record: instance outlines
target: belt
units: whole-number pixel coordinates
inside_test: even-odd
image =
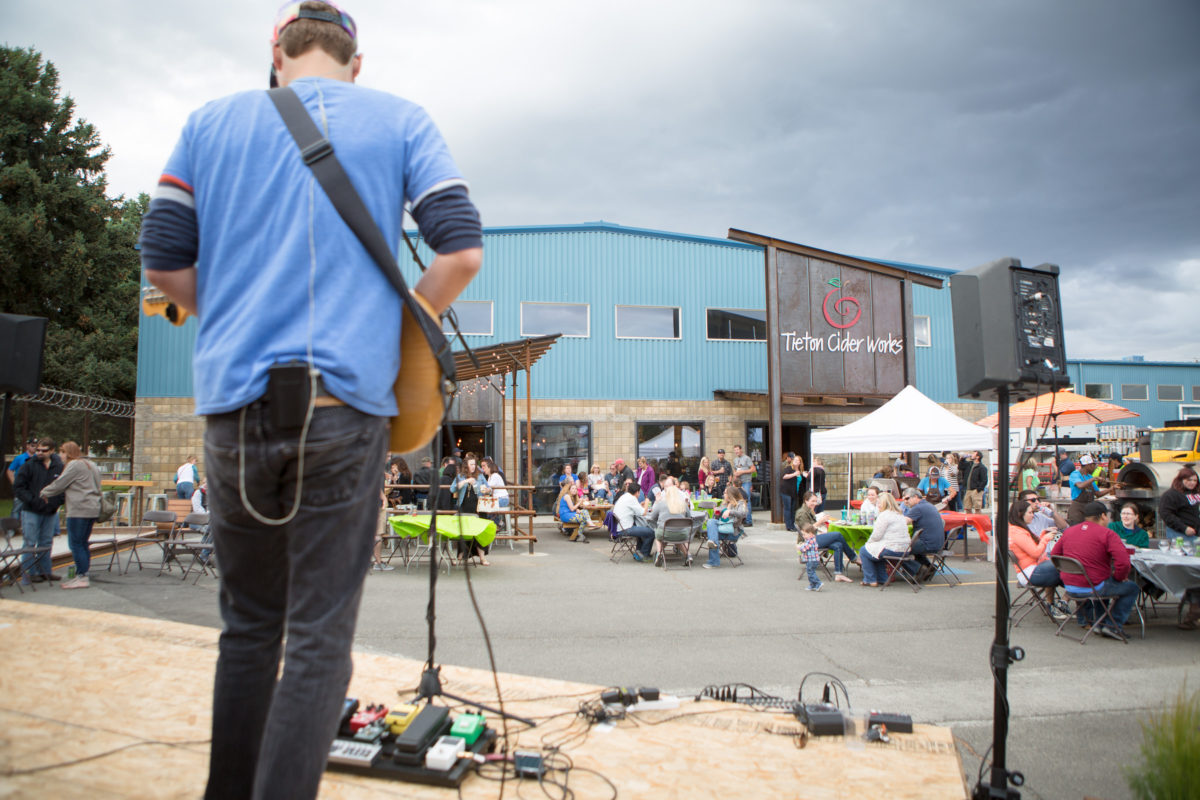
[[[318,379],[317,384],[317,395],[314,399],[314,407],[326,407],[345,406],[346,402],[328,393],[324,385],[323,380]]]

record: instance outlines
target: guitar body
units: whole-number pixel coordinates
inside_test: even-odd
[[[443,378],[440,366],[418,322],[405,304],[402,312],[401,357],[400,371],[393,388],[399,414],[391,419],[389,451],[395,453],[407,453],[425,447],[437,432],[442,422],[444,411]],[[434,320],[438,318],[418,293],[411,293]]]
[[[395,453],[407,453],[425,447],[441,427],[444,411],[443,377],[440,366],[418,322],[406,304],[402,312],[401,366],[393,388],[399,412],[391,421],[389,451]],[[145,296],[142,301],[143,312],[149,316],[160,315],[176,326],[182,326],[190,314],[175,304],[163,294]],[[422,297],[414,292],[413,295],[433,320],[438,318]]]

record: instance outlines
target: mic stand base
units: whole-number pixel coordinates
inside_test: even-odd
[[[440,667],[426,665],[419,682],[418,693],[413,702],[424,700],[431,700],[436,697],[442,697],[512,720],[523,723],[532,727],[536,727],[536,723],[532,720],[499,710],[473,700],[445,692],[442,688],[440,677]]]

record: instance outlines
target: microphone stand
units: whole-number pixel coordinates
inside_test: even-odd
[[[429,531],[430,551],[429,589],[426,615],[427,629],[427,659],[419,681],[418,690],[413,702],[430,701],[434,698],[441,697],[488,712],[506,719],[514,720],[536,728],[535,721],[444,691],[440,677],[440,667],[435,662],[436,637],[435,626],[436,589],[438,577],[440,544],[437,531],[438,506],[440,498],[442,470],[441,464],[442,456],[441,429],[435,438],[434,460],[439,466],[432,477],[428,496],[434,500]],[[470,568],[464,564],[464,570]]]

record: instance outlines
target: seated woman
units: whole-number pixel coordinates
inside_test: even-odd
[[[612,512],[617,521],[619,534],[635,536],[638,540],[638,546],[632,555],[636,561],[643,561],[650,558],[656,534],[645,518],[645,510],[637,499],[637,489],[631,480],[618,495],[614,503]]]
[[[859,509],[864,519],[870,524],[878,513],[878,509],[879,489],[875,485],[867,488],[864,499]]]
[[[590,516],[580,509],[581,503],[578,494],[578,484],[573,480],[563,481],[562,487],[556,500],[557,516],[561,523],[577,523],[578,527],[569,540],[584,543],[589,542],[583,530],[591,525]]]
[[[797,545],[801,542],[800,530],[807,524],[813,525],[818,531],[816,539],[819,549],[831,549],[834,554],[836,582],[853,582],[844,573],[844,557],[849,559],[851,563],[859,563],[857,554],[848,544],[841,533],[828,531],[828,523],[831,518],[829,514],[815,511],[822,501],[821,495],[811,492],[805,492],[801,505],[794,518],[794,522],[797,533]]]
[[[895,498],[886,493],[879,497],[879,515],[874,524],[872,533],[867,542],[861,549],[859,554],[864,578],[863,586],[876,587],[887,580],[886,569],[881,556],[899,556],[906,550],[910,541],[907,520],[900,512]]]
[[[588,474],[587,480],[590,493],[593,499],[607,501],[610,497],[608,490],[607,482],[600,468],[599,464],[593,464]]]
[[[491,457],[484,457],[480,463],[480,470],[487,483],[480,487],[480,493],[485,496],[489,495],[493,498],[494,506],[498,509],[508,508],[510,504],[509,495],[505,485],[504,477]],[[498,530],[505,530],[507,526],[505,515],[490,515],[481,513],[480,516],[491,519],[496,523]]]
[[[1170,488],[1163,493],[1159,500],[1158,515],[1164,525],[1164,538],[1195,537],[1200,529],[1200,481],[1194,468],[1185,466],[1179,470],[1172,482]]]
[[[706,533],[709,544],[708,558],[702,566],[707,569],[718,567],[720,562],[720,542],[724,540],[730,542],[726,546],[730,556],[736,555],[736,541],[743,533],[743,525],[746,513],[746,498],[740,487],[729,484],[726,489],[722,508],[706,524]],[[725,533],[720,532],[722,522],[732,526],[732,531]]]
[[[1040,536],[1033,536],[1029,527],[1038,508],[1026,500],[1017,500],[1011,505],[1008,517],[1009,550],[1017,561],[1017,575],[1018,585],[1040,587],[1055,619],[1061,621],[1067,612],[1058,605],[1054,588],[1063,584],[1047,552],[1054,540],[1054,531],[1044,530]]]
[[[690,503],[677,486],[668,486],[660,492],[658,497],[651,509],[648,519],[649,523],[655,527],[655,536],[654,553],[656,565],[662,556],[665,522],[670,519],[688,519],[695,529],[698,520],[692,516]],[[686,560],[690,564],[691,559],[689,555]]]
[[[1150,545],[1148,532],[1138,526],[1140,510],[1136,503],[1127,502],[1121,506],[1118,519],[1111,521],[1108,527],[1116,533],[1128,545],[1140,548],[1148,548]]]

